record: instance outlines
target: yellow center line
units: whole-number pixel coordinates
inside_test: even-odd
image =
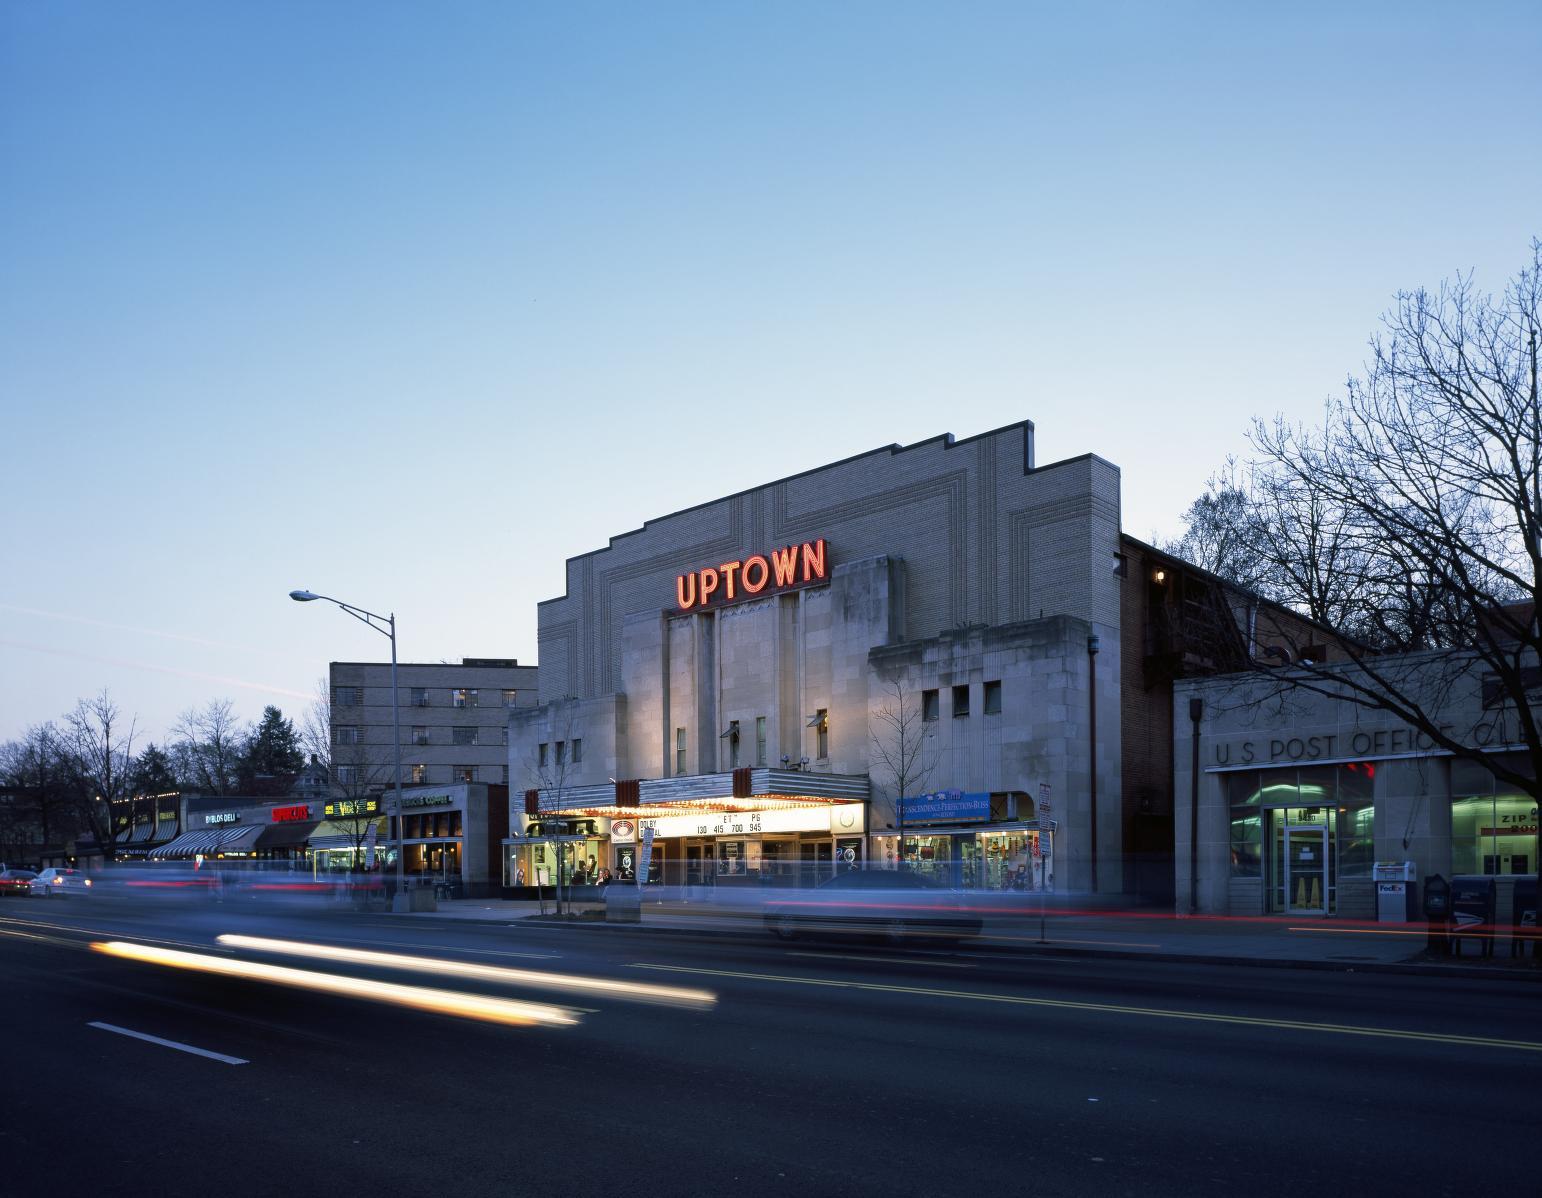
[[[1505,1048],[1530,1052],[1542,1052],[1542,1043],[1529,1041],[1349,1025],[1086,1002],[855,981],[766,974],[646,963],[630,963],[633,968],[820,987],[882,992],[1036,1007],[1264,1028],[1349,1035],[1471,1047]]]
[[[988,934],[981,937],[982,940],[1039,944],[1079,944],[1110,947],[1123,947],[1157,949],[1163,946],[1158,942],[1127,942],[1103,940],[1088,940],[1053,937],[1042,939],[1030,936],[1012,936],[997,934]]]
[[[1416,931],[1397,929],[1335,928],[1321,927],[1288,927],[1286,931],[1326,934],[1375,935],[1414,936],[1424,938],[1429,935],[1425,929]]]

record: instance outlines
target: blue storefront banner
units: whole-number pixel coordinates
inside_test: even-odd
[[[899,802],[900,820],[906,825],[928,823],[988,821],[990,817],[990,797],[988,793],[967,793],[960,790],[946,790],[937,792],[902,798]]]

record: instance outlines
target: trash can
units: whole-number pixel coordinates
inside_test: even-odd
[[[1494,878],[1481,876],[1456,876],[1451,881],[1451,944],[1454,955],[1461,955],[1462,941],[1467,938],[1478,939],[1483,957],[1492,956],[1495,927],[1496,888]]]
[[[640,923],[640,890],[639,886],[622,883],[613,883],[604,890],[605,912],[605,922],[610,923]]]
[[[1378,861],[1373,864],[1373,881],[1375,885],[1378,922],[1404,923],[1416,921],[1419,913],[1416,903],[1415,866],[1414,861]]]

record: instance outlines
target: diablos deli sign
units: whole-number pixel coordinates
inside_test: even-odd
[[[827,545],[824,537],[813,541],[771,550],[767,553],[706,567],[677,576],[677,602],[680,610],[689,611],[788,590],[828,580]]]

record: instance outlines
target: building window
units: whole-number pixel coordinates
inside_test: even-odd
[[[427,688],[423,687],[412,687],[410,690],[410,705],[414,707],[430,707],[429,693]]]
[[[951,691],[952,711],[953,718],[967,718],[970,714],[970,687],[966,684],[953,686]]]
[[[767,718],[759,715],[756,719],[756,741],[755,760],[757,766],[765,766],[767,762]]]
[[[543,742],[538,745],[538,768],[545,769],[548,764],[548,744]]]
[[[829,735],[829,721],[827,709],[818,709],[808,725],[816,730],[816,758],[820,760],[828,759]]]
[[[558,741],[555,745],[555,761],[558,768],[562,768],[566,763],[566,741]]]
[[[423,764],[413,764],[409,766],[409,780],[412,784],[419,785],[428,783],[428,767]]]
[[[574,765],[579,764],[582,760],[582,738],[576,738],[571,742],[572,748],[571,760]]]
[[[501,692],[502,707],[511,708],[517,706],[517,690],[504,688]]]
[[[927,689],[922,691],[922,718],[924,722],[937,722],[940,717],[940,700],[939,689]]]
[[[739,721],[735,720],[730,722],[729,727],[723,736],[728,740],[729,754],[729,764],[731,769],[738,769],[740,762],[740,728]]]
[[[457,765],[452,767],[452,781],[457,782],[469,783],[476,781],[477,768],[472,765]]]
[[[510,769],[508,765],[503,765],[501,768],[501,782],[504,786],[509,784]]]
[[[420,746],[426,746],[430,743],[428,730],[427,726],[413,726],[411,732],[410,743]]]
[[[356,745],[362,742],[362,729],[356,726],[335,726],[333,730],[333,743],[339,746]]]
[[[457,688],[452,691],[452,706],[459,708],[478,707],[478,693],[477,689]]]
[[[452,744],[460,746],[476,745],[478,741],[478,729],[474,727],[457,727],[452,729]]]
[[[500,742],[503,746],[507,746],[509,743],[509,730],[506,724],[500,728]]]
[[[360,706],[363,702],[363,688],[359,686],[340,686],[334,688],[334,703],[339,706]]]
[[[984,684],[983,701],[983,715],[1000,715],[1002,710],[1001,693],[1001,681],[988,681]]]
[[[359,779],[359,771],[358,767],[343,765],[335,766],[335,779],[339,784],[348,785],[356,783]]]
[[[676,731],[675,775],[679,776],[685,774],[686,770],[687,738],[686,728],[680,727]]]

